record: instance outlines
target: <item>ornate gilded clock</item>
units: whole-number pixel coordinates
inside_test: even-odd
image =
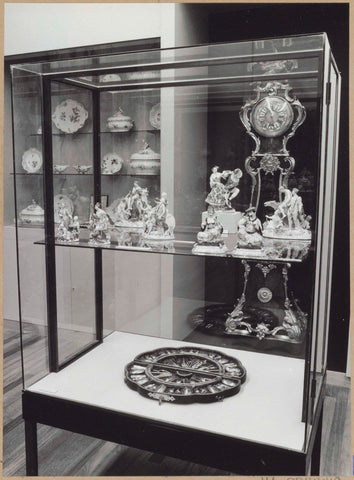
[[[293,122],[294,116],[293,110],[289,102],[284,98],[277,96],[266,96],[255,105],[251,113],[251,123],[256,132],[265,137],[275,137],[284,134],[291,126]]]
[[[301,103],[295,96],[291,97],[289,93],[292,89],[289,84],[276,81],[271,81],[262,86],[260,83],[255,90],[256,94],[255,98],[246,102],[242,107],[240,113],[241,122],[245,125],[248,134],[253,138],[256,144],[255,150],[252,153],[253,156],[266,154],[289,155],[286,146],[288,139],[293,136],[297,128],[302,124],[306,117],[306,113],[305,109]]]
[[[232,396],[239,392],[241,385],[246,379],[246,371],[239,360],[217,351],[194,347],[182,347],[180,348],[162,348],[140,354],[130,363],[125,368],[125,381],[129,387],[137,391],[142,395],[160,402],[185,403],[199,402],[206,403],[219,401],[226,397]]]
[[[290,155],[287,149],[287,141],[294,135],[296,130],[304,121],[306,117],[306,110],[299,100],[294,96],[290,96],[291,86],[287,83],[282,83],[278,81],[271,81],[264,83],[259,83],[255,89],[255,98],[246,101],[240,111],[240,118],[245,127],[247,132],[255,142],[255,147],[251,155],[245,159],[245,168],[252,178],[252,187],[250,205],[258,209],[262,182],[261,173],[265,175],[274,175],[277,171],[280,176],[278,185],[286,187],[289,178],[295,166],[295,160]]]

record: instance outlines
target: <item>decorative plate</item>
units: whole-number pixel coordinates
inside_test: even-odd
[[[58,214],[60,205],[62,202],[67,209],[69,214],[72,215],[73,213],[74,207],[71,199],[66,195],[62,194],[59,194],[54,197],[54,219],[55,223],[59,223],[60,219]]]
[[[161,119],[160,102],[152,107],[151,112],[150,110],[149,120],[151,124],[154,128],[159,130],[161,125]]]
[[[116,82],[121,81],[121,77],[117,74],[105,74],[107,75],[103,75],[99,76],[99,82],[105,83],[108,82]]]
[[[123,165],[123,160],[117,153],[113,152],[112,153],[108,153],[104,156],[102,160],[101,167],[102,174],[114,174],[118,173],[121,169]]]
[[[183,347],[179,348],[162,348],[140,354],[130,363],[125,368],[125,381],[129,387],[137,391],[142,395],[154,400],[177,403],[210,402],[219,401],[226,397],[234,395],[239,392],[241,385],[246,379],[246,371],[239,360],[216,351],[194,347]]]
[[[29,173],[35,173],[39,171],[41,167],[43,162],[42,159],[42,154],[38,149],[34,148],[31,148],[24,152],[24,153],[22,157],[22,165],[24,169],[25,170]]]
[[[81,128],[82,128],[85,122],[88,117],[88,113],[82,104],[72,99],[68,99],[58,104],[51,118],[58,129],[66,133],[74,133]]]

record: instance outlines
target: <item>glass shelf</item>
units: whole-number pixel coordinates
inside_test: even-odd
[[[155,129],[151,128],[153,129],[132,129],[128,131],[115,132],[113,131],[101,131],[100,134],[129,134],[142,132],[153,133],[160,133],[160,129]],[[81,132],[69,133],[61,132],[59,133],[52,133],[52,136],[57,136],[62,137],[66,136],[70,137],[74,137],[78,135],[93,135],[93,132]],[[41,137],[44,135],[37,133],[32,133],[34,134],[29,134],[29,137]]]
[[[237,242],[237,234],[228,234],[223,238],[228,249],[225,253],[220,254],[210,253],[194,253],[192,250],[196,241],[185,240],[186,236],[179,234],[177,239],[163,242],[143,239],[141,233],[124,231],[120,228],[116,230],[112,227],[111,232],[111,245],[90,245],[88,239],[88,232],[85,227],[81,230],[80,235],[87,238],[80,238],[80,241],[71,243],[56,241],[55,246],[78,248],[88,248],[95,249],[140,252],[153,253],[205,257],[236,258],[240,260],[255,261],[263,261],[281,263],[303,263],[310,249],[308,244],[306,249],[296,253],[294,258],[274,254],[274,248],[271,254],[270,249],[273,244],[271,239],[264,250],[257,251],[253,250],[236,255],[231,253]],[[124,243],[117,241],[117,235],[125,235]],[[33,242],[37,245],[44,245],[46,240]],[[277,241],[279,252],[281,249],[279,245],[281,241]],[[283,248],[290,243],[287,241]],[[298,243],[294,245],[298,248]]]

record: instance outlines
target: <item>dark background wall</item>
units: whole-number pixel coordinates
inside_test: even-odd
[[[346,371],[348,335],[349,331],[349,303],[350,299],[349,282],[349,125],[348,71],[349,67],[349,4],[308,4],[265,4],[259,5],[209,4],[209,43],[302,34],[326,32],[336,61],[342,77],[342,90],[338,164],[338,178],[336,212],[336,225],[334,245],[334,256],[328,355],[328,369],[338,371]]]

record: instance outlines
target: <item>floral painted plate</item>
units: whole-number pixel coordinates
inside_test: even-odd
[[[123,160],[117,153],[113,152],[112,153],[108,153],[103,157],[101,165],[101,170],[102,174],[114,174],[118,173],[121,169],[123,164]]]
[[[56,108],[52,117],[53,122],[58,129],[66,133],[74,133],[81,128],[82,128],[85,122],[88,117],[88,113],[82,104],[76,101],[71,99],[67,99],[59,104]]]
[[[25,170],[29,173],[35,173],[39,171],[42,165],[42,154],[38,149],[34,148],[31,148],[24,152],[24,153],[22,157],[22,165],[24,169]]]
[[[154,105],[151,110],[150,112],[149,119],[151,124],[154,128],[159,130],[161,126],[161,120],[160,103],[159,103],[155,105]]]

